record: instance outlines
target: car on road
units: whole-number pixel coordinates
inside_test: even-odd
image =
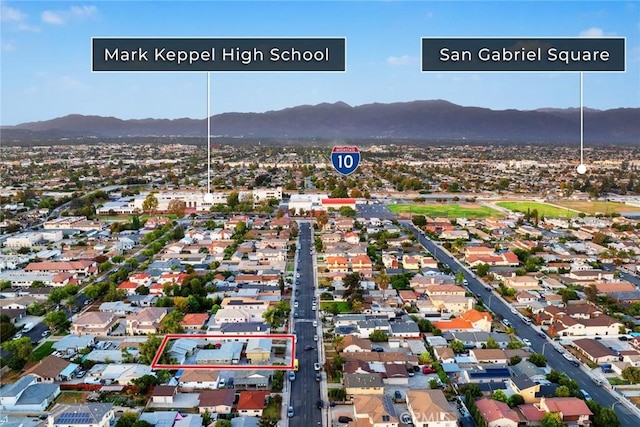
[[[299,314],[296,310],[294,313],[294,318],[299,318]]]
[[[51,332],[47,329],[48,330],[43,331],[41,335],[43,337],[47,337],[50,333]]]
[[[506,319],[502,319],[502,323],[506,328],[511,327],[511,323]]]
[[[294,304],[294,308],[298,308],[299,304],[298,301],[295,301]]]
[[[317,327],[317,325],[318,325],[316,320],[314,320],[313,323],[313,327]]]
[[[547,338],[547,335],[543,332],[539,332],[538,335],[542,338]]]
[[[313,337],[314,341],[318,341],[318,335],[314,335],[314,339]]]
[[[320,373],[318,371],[315,376],[316,381],[320,382],[322,379],[322,377]]]
[[[595,384],[600,387],[604,385],[604,381],[598,378],[593,377],[592,380],[594,383]]]
[[[291,406],[288,407],[287,416],[290,418],[294,416],[295,415],[293,406],[289,405]]]
[[[23,335],[20,333],[18,333],[14,335],[14,339],[18,339],[22,338]]]
[[[580,389],[580,391],[584,398],[584,400],[592,400],[592,398],[589,393],[585,390],[584,389]]]
[[[290,371],[289,374],[289,379],[290,381],[294,381],[296,378],[295,372],[294,371]]]
[[[339,416],[338,418],[338,422],[341,423],[348,423],[353,421],[354,420],[350,417],[346,416]]]
[[[531,341],[525,338],[523,338],[522,341],[523,342],[525,346],[530,347],[532,346]]]
[[[320,409],[324,408],[324,401],[322,400],[318,400],[317,403],[317,408]]]
[[[315,347],[310,345],[306,345],[304,348],[305,352],[306,351],[314,350],[315,348]]]
[[[517,310],[515,308],[511,308],[511,310],[510,310],[512,314],[517,315],[519,314]]]
[[[316,362],[315,364],[314,362],[314,370],[316,371],[320,371],[322,369],[322,365],[320,363]]]

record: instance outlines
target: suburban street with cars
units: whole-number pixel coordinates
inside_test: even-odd
[[[592,379],[592,375],[587,372],[587,368],[581,366],[579,362],[574,364],[568,360],[559,352],[553,349],[557,347],[545,334],[535,327],[524,323],[522,316],[513,313],[511,309],[498,294],[486,286],[467,268],[460,263],[438,244],[425,236],[408,220],[400,220],[401,225],[410,232],[414,234],[418,240],[438,261],[451,269],[451,274],[455,275],[458,271],[462,271],[466,281],[468,289],[484,302],[485,306],[495,314],[508,321],[517,331],[519,337],[530,341],[533,350],[546,356],[548,365],[555,370],[566,373],[569,377],[575,379],[580,387],[588,392],[594,400],[604,406],[614,409],[622,425],[627,426],[636,425],[638,418],[637,413],[629,409],[623,402],[612,395],[609,389],[597,386]]]
[[[318,407],[318,401],[322,400],[320,393],[320,384],[316,379],[317,372],[313,366],[319,362],[319,351],[318,347],[322,345],[321,339],[317,341],[313,339],[317,332],[317,328],[313,326],[317,318],[317,310],[313,310],[315,292],[313,252],[313,229],[310,223],[304,222],[300,224],[295,284],[294,291],[292,313],[292,325],[297,337],[296,354],[299,364],[299,369],[290,385],[290,404],[293,408],[293,415],[289,417],[289,426],[313,426],[320,425],[322,421],[322,412]]]

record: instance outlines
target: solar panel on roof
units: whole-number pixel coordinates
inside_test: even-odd
[[[60,424],[91,424],[93,420],[91,414],[84,412],[70,412],[61,414],[57,419],[56,422]]]

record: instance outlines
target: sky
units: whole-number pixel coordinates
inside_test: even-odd
[[[0,1],[0,125],[10,125],[51,119],[71,114],[111,116],[123,119],[163,118],[206,118],[208,105],[212,115],[227,112],[259,112],[341,101],[353,105],[442,99],[461,105],[495,109],[580,108],[580,73],[425,73],[420,71],[420,37],[626,37],[626,73],[583,73],[583,106],[600,109],[640,107],[640,1],[258,1]],[[91,73],[91,37],[346,37],[347,72],[341,73],[210,73],[210,102],[207,98],[207,73]]]

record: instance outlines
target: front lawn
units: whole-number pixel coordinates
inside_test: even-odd
[[[52,341],[47,341],[44,343],[33,352],[34,359],[37,361],[41,360],[54,352],[53,346],[54,342]]]
[[[332,313],[337,311],[339,313],[350,313],[350,309],[349,304],[345,301],[321,301],[320,308],[321,306],[321,310],[330,312]]]

